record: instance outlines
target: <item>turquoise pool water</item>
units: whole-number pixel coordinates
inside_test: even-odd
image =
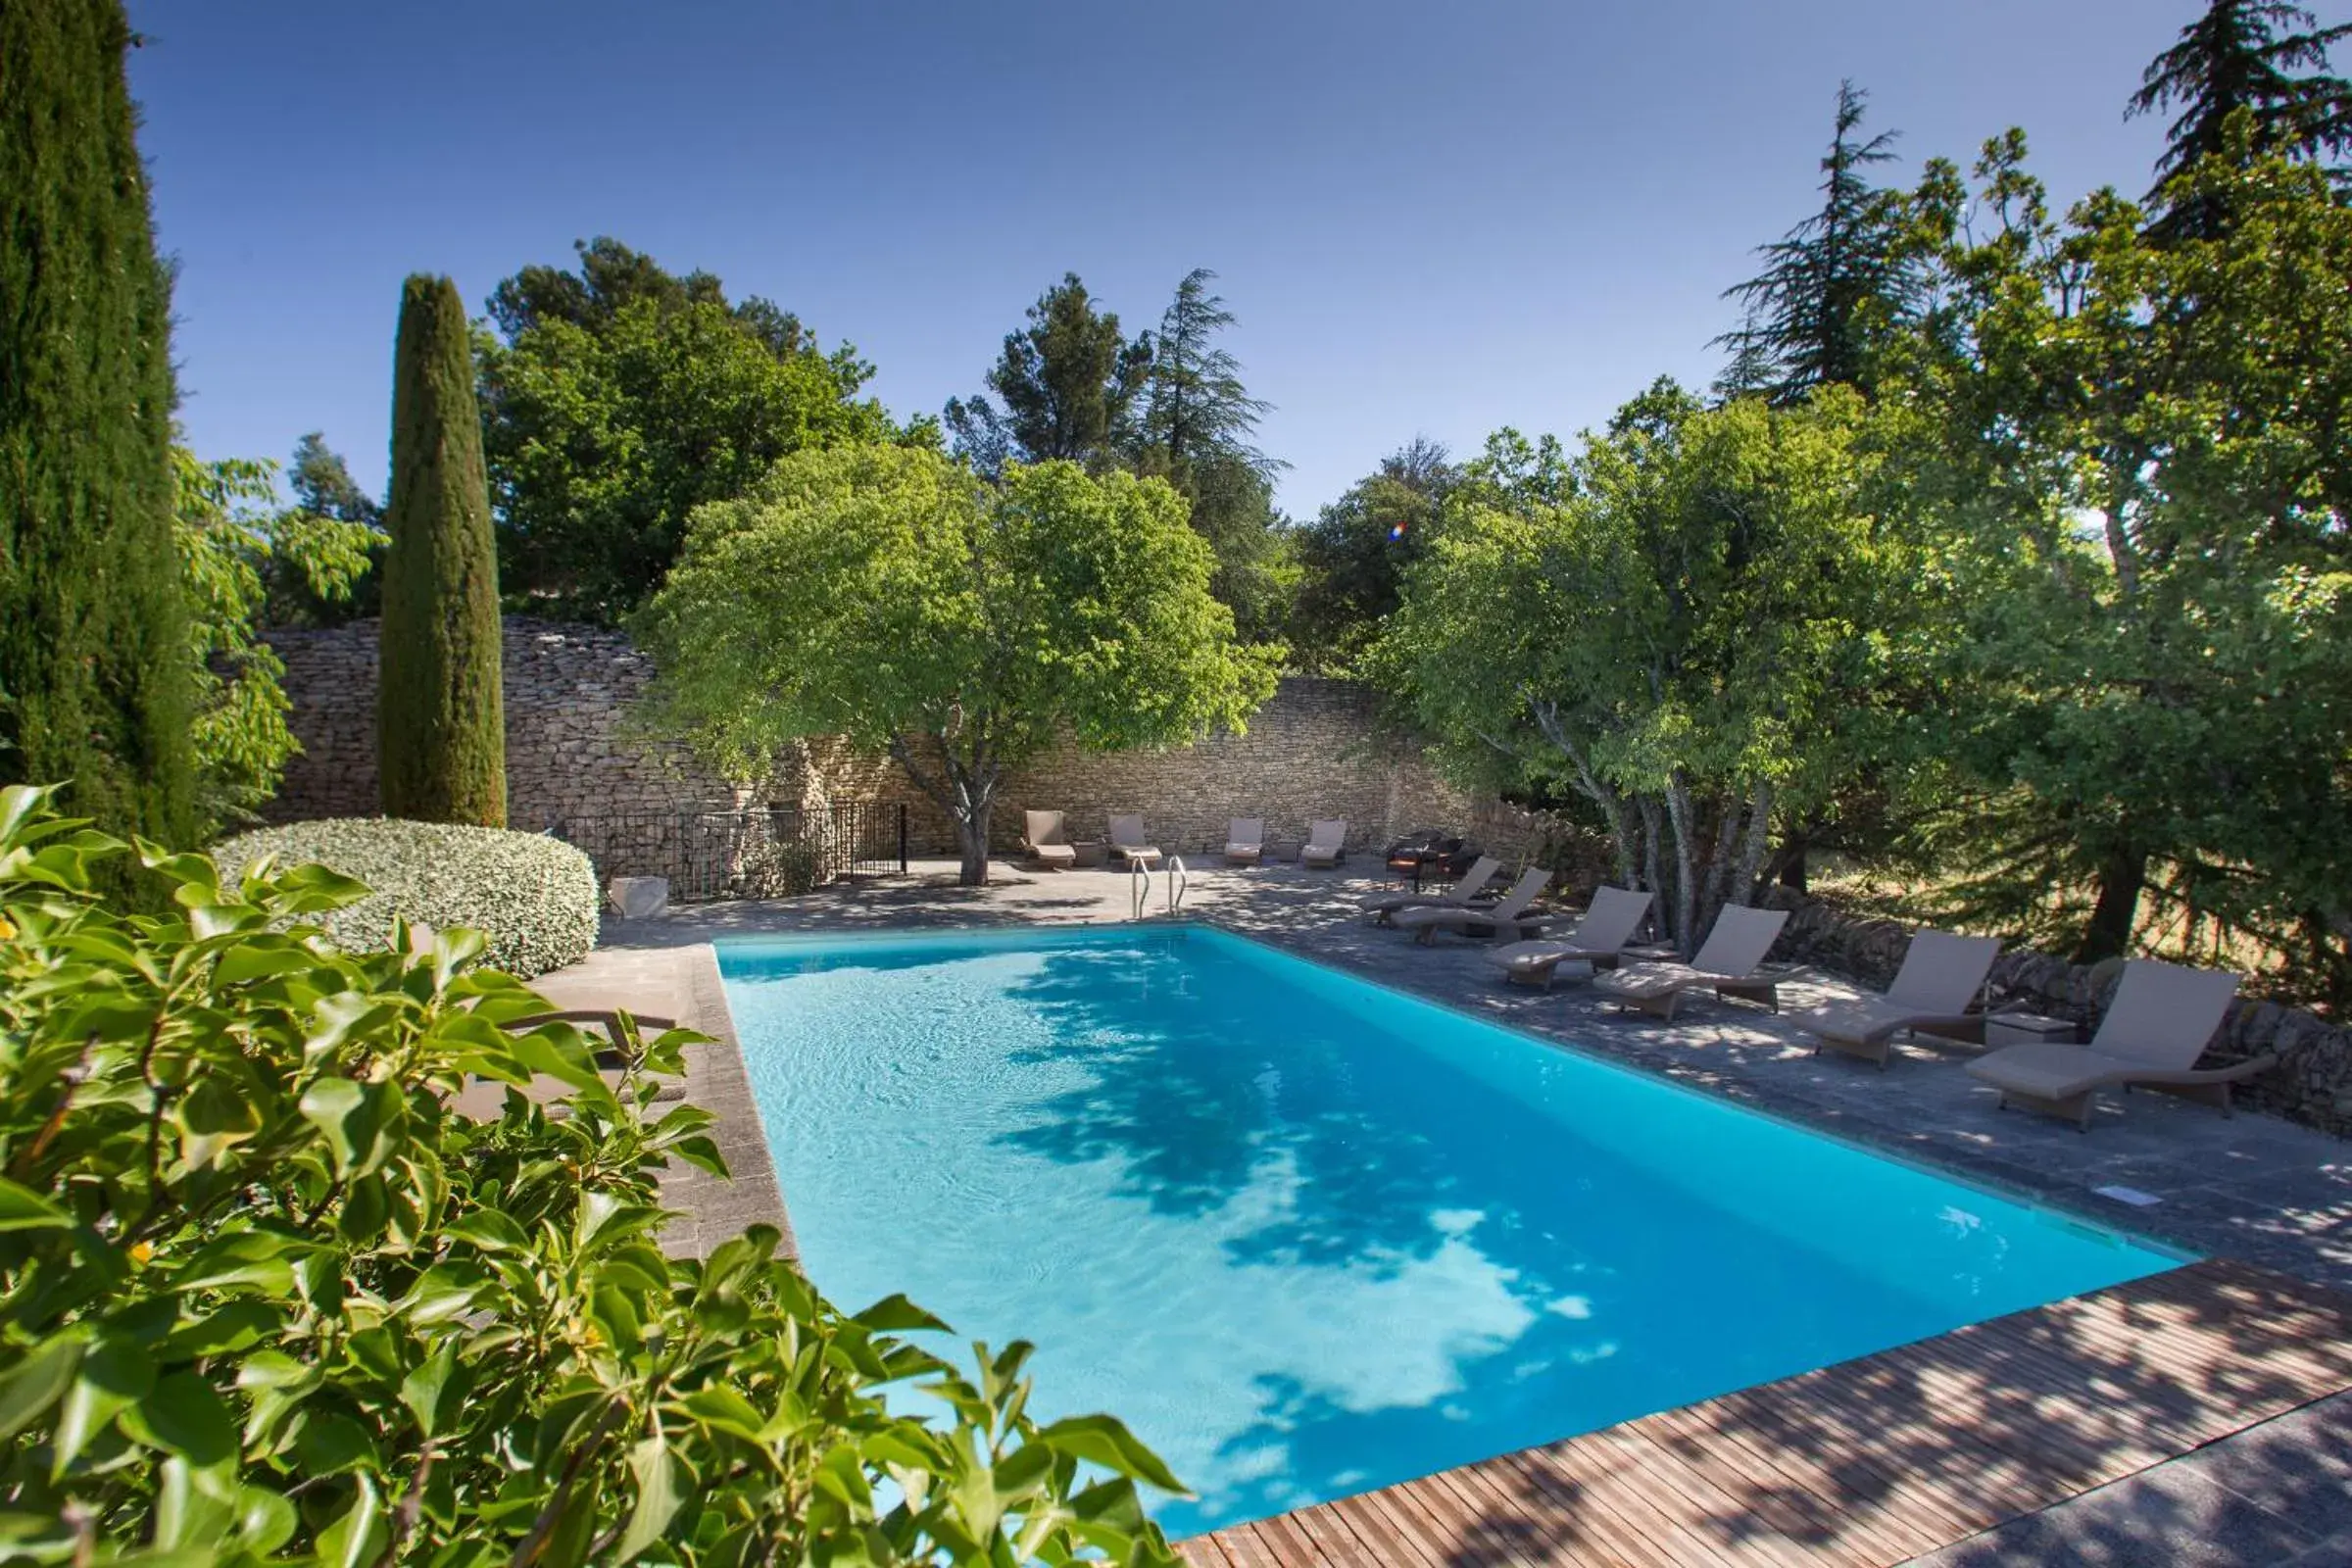
[[[818,1287],[850,1308],[902,1290],[974,1339],[1033,1339],[1040,1415],[1104,1408],[1125,1418],[1200,1495],[1155,1508],[1170,1533],[1184,1535],[1410,1478],[1790,1374],[2173,1266],[2176,1257],[1213,930],[1166,927],[721,943],[721,970],[804,1261]]]

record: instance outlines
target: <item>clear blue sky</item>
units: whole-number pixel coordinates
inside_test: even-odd
[[[872,391],[903,416],[970,391],[1041,288],[1072,270],[1133,329],[1152,324],[1190,267],[1217,270],[1251,390],[1274,403],[1261,444],[1291,463],[1280,500],[1303,517],[1418,431],[1469,453],[1498,424],[1573,434],[1662,372],[1703,384],[1718,364],[1705,342],[1729,321],[1718,292],[1749,271],[1751,251],[1808,211],[1839,76],[1870,89],[1876,125],[1901,129],[1904,175],[1931,153],[1969,159],[1984,136],[2022,123],[2056,195],[2144,183],[2160,131],[2120,115],[2143,66],[2198,9],[2195,0],[1724,0],[1400,5],[1382,0],[1195,0],[1192,5],[594,0],[359,5],[299,0],[133,0],[132,21],[150,39],[131,59],[163,246],[180,263],[175,342],[190,438],[204,456],[285,456],[302,431],[320,428],[371,490],[382,486],[397,285],[412,270],[450,272],[477,313],[493,284],[528,262],[568,262],[573,239],[608,232],[676,270],[713,270],[733,294],[762,293],[878,365]]]

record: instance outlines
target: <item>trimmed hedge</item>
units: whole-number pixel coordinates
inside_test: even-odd
[[[492,966],[525,979],[578,960],[592,951],[599,929],[599,883],[589,857],[568,844],[539,835],[474,826],[371,818],[319,820],[255,831],[226,840],[213,852],[225,876],[235,876],[266,855],[283,867],[315,861],[369,886],[369,897],[316,918],[331,939],[348,951],[368,951],[384,946],[395,914],[437,929],[461,926],[481,929],[490,939],[485,960]]]

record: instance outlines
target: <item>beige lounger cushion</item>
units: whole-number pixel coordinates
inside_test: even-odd
[[[1466,907],[1500,869],[1500,862],[1492,857],[1481,856],[1448,893],[1414,894],[1410,893],[1382,895],[1366,900],[1362,906],[1365,913],[1376,916],[1376,923],[1389,924],[1388,917],[1396,912],[1414,907]]]
[[[1341,859],[1348,823],[1344,819],[1315,821],[1311,824],[1307,842],[1303,845],[1300,858],[1304,865],[1330,867]]]
[[[1109,818],[1109,853],[1114,858],[1155,865],[1162,858],[1160,850],[1148,844],[1142,816],[1138,815],[1114,815]]]
[[[2277,1059],[2268,1055],[2201,1071],[2195,1066],[2221,1027],[2239,981],[2234,974],[2148,960],[2130,959],[2097,1031],[2088,1047],[2032,1042],[2004,1048],[1969,1064],[1969,1073],[2005,1093],[2079,1116],[2087,1126],[2089,1093],[2098,1087],[2137,1084],[2180,1092],[2213,1085],[2215,1097],[2227,1109],[2227,1084],[2267,1070]]]
[[[1788,911],[1728,905],[1720,909],[1708,936],[1689,964],[1667,961],[1643,962],[1595,977],[1595,985],[1612,997],[1672,1017],[1673,1002],[1689,991],[1757,984],[1753,976],[1788,920]]]
[[[1547,980],[1558,965],[1571,960],[1613,960],[1631,940],[1653,901],[1653,894],[1605,885],[1596,889],[1590,906],[1575,927],[1560,937],[1514,943],[1489,951],[1488,957],[1516,981]]]
[[[1024,844],[1033,858],[1047,865],[1074,865],[1077,852],[1066,841],[1064,812],[1056,810],[1029,810],[1024,813],[1026,833]]]
[[[1415,931],[1417,941],[1429,945],[1438,930],[1449,930],[1461,934],[1495,934],[1505,927],[1522,932],[1544,923],[1548,916],[1527,914],[1528,907],[1550,881],[1550,872],[1533,868],[1522,875],[1507,894],[1491,908],[1425,907],[1396,910],[1391,918],[1396,927]]]
[[[2124,1081],[2148,1069],[2139,1064],[2098,1053],[2085,1047],[2048,1042],[2034,1042],[2007,1047],[1969,1065],[1973,1074],[2005,1090],[2042,1100],[2061,1101],[2102,1085]]]

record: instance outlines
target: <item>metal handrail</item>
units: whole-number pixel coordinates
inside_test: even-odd
[[[1178,912],[1189,885],[1189,879],[1181,857],[1171,856],[1167,861],[1166,878],[1167,913],[1172,917]]]
[[[1150,870],[1148,864],[1141,858],[1130,859],[1131,920],[1141,920],[1150,892]]]

